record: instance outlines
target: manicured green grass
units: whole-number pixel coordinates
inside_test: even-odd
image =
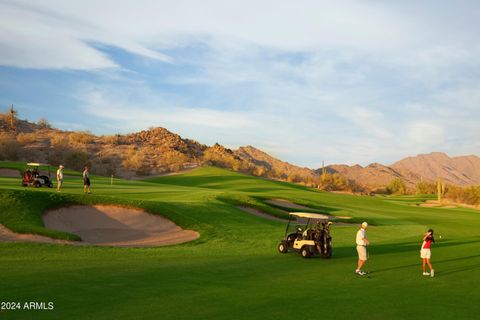
[[[384,197],[352,196],[321,192],[295,185],[259,179],[216,168],[201,168],[187,174],[137,181],[118,180],[111,186],[109,178],[95,177],[91,180],[93,195],[83,195],[81,179],[67,176],[62,194],[46,189],[20,188],[18,178],[0,178],[0,222],[18,231],[39,233],[61,238],[73,237],[68,234],[47,230],[42,227],[41,213],[45,208],[67,204],[115,203],[144,208],[150,212],[164,215],[183,227],[199,231],[202,236],[196,241],[180,245],[156,248],[116,248],[18,243],[0,243],[0,301],[54,301],[54,311],[0,311],[0,318],[35,319],[296,319],[306,317],[332,319],[344,318],[351,319],[473,319],[479,314],[480,256],[480,212],[468,209],[423,208],[415,205],[432,196],[410,197]],[[352,217],[357,221],[366,220],[372,224],[367,233],[371,241],[370,256],[366,269],[371,271],[371,279],[361,278],[352,273],[357,262],[354,241],[357,225],[333,225],[334,255],[331,260],[305,259],[294,253],[282,255],[275,248],[285,229],[284,223],[259,218],[237,209],[236,205],[249,205],[278,216],[283,214],[279,208],[265,204],[264,199],[283,198],[335,215]],[[437,237],[432,259],[438,275],[434,278],[422,277],[419,255],[422,233],[431,227],[435,229]]]

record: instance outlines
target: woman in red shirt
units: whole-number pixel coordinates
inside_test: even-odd
[[[424,233],[423,241],[420,253],[420,257],[422,258],[423,264],[422,263],[423,269],[423,275],[426,276],[431,275],[429,276],[434,277],[434,270],[430,262],[431,254],[431,244],[435,242],[433,234],[434,233],[433,229],[429,229],[427,233],[425,235]],[[426,265],[428,265],[430,269],[430,274],[426,269]]]

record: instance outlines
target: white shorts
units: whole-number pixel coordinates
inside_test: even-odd
[[[423,259],[430,259],[431,257],[431,250],[429,249],[421,249],[420,252],[420,257]]]
[[[367,256],[367,250],[365,246],[363,246],[357,245],[357,251],[359,260],[366,261],[368,259]]]

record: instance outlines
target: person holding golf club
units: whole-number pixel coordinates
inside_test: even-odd
[[[88,166],[85,166],[84,169],[83,173],[82,173],[84,185],[84,192],[85,194],[89,194],[91,193],[90,188],[90,183],[89,170]]]
[[[360,229],[357,231],[356,240],[356,247],[358,255],[358,263],[357,268],[355,271],[355,273],[362,276],[368,274],[362,270],[362,268],[365,262],[368,258],[367,257],[367,250],[366,246],[369,245],[369,241],[367,239],[366,234],[366,230],[368,226],[368,222],[363,222]]]
[[[430,261],[431,257],[431,244],[435,242],[434,237],[434,233],[433,229],[429,229],[427,233],[425,235],[424,233],[423,241],[420,252],[420,256],[422,260],[423,274],[425,276],[429,276],[434,277],[434,270]],[[428,271],[427,273],[426,265],[428,265],[430,269],[430,274]]]
[[[56,174],[57,178],[57,192],[61,192],[61,188],[63,184],[63,172],[64,166],[60,164]]]

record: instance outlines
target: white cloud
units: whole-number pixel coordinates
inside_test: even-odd
[[[438,61],[438,58],[423,50],[427,41],[430,48],[432,40],[438,48],[456,48],[461,52],[457,38],[441,36],[450,30],[439,21],[428,21],[436,25],[428,25],[422,15],[426,12],[432,15],[431,8],[427,5],[417,8],[417,13],[400,10],[394,5],[381,4],[374,2],[349,0],[340,2],[303,0],[294,2],[258,1],[225,2],[220,0],[194,1],[141,1],[94,1],[68,2],[57,0],[34,2],[23,0],[4,1],[0,5],[1,47],[6,50],[2,52],[1,64],[37,68],[61,68],[84,69],[109,68],[116,65],[88,43],[100,43],[118,47],[136,54],[163,61],[175,59],[162,53],[163,49],[181,46],[195,39],[207,39],[227,50],[221,40],[238,41],[262,47],[295,52],[314,52],[323,48],[342,48],[380,55],[395,56],[404,52],[414,52],[417,58]]]
[[[247,128],[255,125],[255,121],[244,114],[233,112],[201,108],[191,108],[172,105],[167,101],[158,100],[153,94],[146,97],[147,101],[140,104],[131,105],[125,102],[128,98],[123,97],[96,89],[84,88],[77,93],[77,97],[82,100],[82,107],[83,111],[91,116],[105,119],[111,122],[111,128],[131,130],[134,128],[138,130],[142,130],[148,127],[161,125],[169,127],[174,127],[193,126],[203,128],[238,129],[244,130]],[[125,128],[118,127],[120,125],[125,126]]]
[[[416,152],[445,151],[454,153],[480,153],[478,124],[480,96],[478,72],[480,61],[477,30],[480,26],[474,14],[476,3],[454,4],[427,2],[327,1],[244,1],[236,2],[214,1],[93,1],[71,2],[47,0],[38,2],[4,0],[0,4],[0,65],[23,68],[92,70],[103,76],[90,86],[81,86],[74,96],[88,116],[104,119],[101,129],[126,132],[161,125],[204,143],[219,142],[231,147],[252,144],[291,162],[318,167],[322,161],[366,164],[372,161],[391,162]],[[124,65],[100,49],[109,45],[143,57],[167,63],[184,71],[158,75],[170,85],[209,88],[211,94],[203,101],[151,85],[140,73],[131,77],[117,71]],[[195,44],[201,44],[205,52],[195,54]],[[174,50],[183,49],[194,52],[183,56]]]

